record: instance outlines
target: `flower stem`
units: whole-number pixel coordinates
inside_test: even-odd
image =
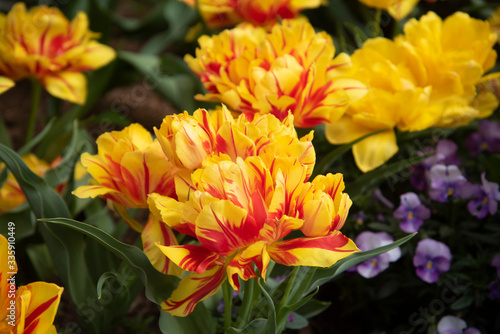
[[[238,321],[236,327],[239,328],[243,328],[248,321],[252,308],[254,301],[254,295],[255,287],[257,283],[257,279],[250,279],[244,283],[244,295],[239,317],[238,316]]]
[[[377,9],[375,13],[374,23],[373,36],[371,37],[376,37],[380,36],[382,30],[380,25],[381,21],[382,10],[381,9]]]
[[[32,79],[31,96],[31,104],[28,125],[26,132],[25,143],[27,143],[33,138],[37,117],[38,109],[42,88],[42,86],[39,81]]]
[[[222,287],[223,296],[224,304],[224,332],[225,332],[229,329],[231,325],[232,311],[232,288],[227,279],[223,284]]]

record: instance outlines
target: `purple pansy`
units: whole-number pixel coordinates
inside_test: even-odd
[[[497,275],[500,279],[500,253],[497,253],[492,260],[491,265],[496,268],[497,272]]]
[[[471,156],[475,157],[479,152],[484,151],[488,151],[492,153],[500,153],[500,124],[496,122],[488,121],[481,121],[479,124],[478,132],[473,133],[466,139],[465,146],[469,149]]]
[[[429,170],[434,166],[438,164],[445,165],[459,165],[460,163],[459,157],[455,155],[458,147],[455,143],[449,140],[442,140],[436,145],[435,154],[427,158],[421,163],[414,166],[411,168],[412,176],[410,180],[413,186],[418,190],[423,191],[427,189],[428,184],[427,175]],[[433,149],[427,147],[419,155],[424,155],[430,152]]]
[[[389,267],[389,263],[398,260],[401,255],[401,251],[399,247],[397,247],[389,251],[367,260],[359,264],[356,269],[360,275],[366,278],[370,278],[374,277]],[[359,249],[366,251],[387,245],[395,241],[387,232],[378,232],[364,231],[356,237],[355,242]]]
[[[448,166],[440,165],[435,165],[430,169],[429,174],[430,184],[429,195],[431,199],[441,202],[447,202],[449,197],[462,197],[462,189],[467,183],[467,181],[460,171],[457,166],[453,165]]]
[[[448,271],[450,267],[451,253],[449,247],[442,243],[431,239],[423,239],[418,244],[413,259],[413,263],[416,268],[416,273],[419,278],[428,283],[434,283],[438,281],[441,273]]]
[[[463,192],[470,196],[474,198],[469,201],[467,207],[470,214],[480,219],[485,218],[488,214],[493,215],[498,211],[498,201],[500,201],[500,197],[499,184],[487,181],[485,177],[485,173],[481,174],[482,185],[473,184],[469,184],[464,187]]]
[[[355,220],[355,222],[359,225],[363,225],[365,218],[366,220],[366,215],[363,211],[359,211],[359,212],[352,215],[352,216]]]
[[[437,328],[438,334],[481,334],[479,330],[473,327],[467,328],[467,323],[460,318],[453,316],[448,315],[442,318],[438,323]]]
[[[413,192],[409,192],[400,196],[400,200],[401,204],[395,211],[393,215],[396,219],[402,220],[400,223],[400,227],[404,232],[411,233],[418,231],[422,225],[424,220],[430,218],[431,213],[428,208],[421,204],[419,197]]]
[[[491,282],[488,288],[490,292],[489,293],[489,298],[492,300],[500,299],[500,280],[496,280],[492,282]]]

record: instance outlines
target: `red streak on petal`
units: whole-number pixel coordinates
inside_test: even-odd
[[[45,302],[41,304],[28,315],[25,320],[25,324],[29,325],[31,324],[57,300],[59,296],[57,295],[50,299]],[[25,333],[27,333],[26,330]]]

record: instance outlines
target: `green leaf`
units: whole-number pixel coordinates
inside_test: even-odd
[[[361,137],[355,140],[350,143],[346,144],[340,146],[323,157],[321,161],[316,165],[311,179],[316,175],[325,174],[328,170],[333,164],[335,162],[345,153],[351,149],[353,145],[369,137],[380,133],[389,129],[385,128],[380,130],[379,130]]]
[[[178,334],[191,334],[195,333],[200,334],[216,334],[216,326],[210,313],[202,303],[199,303],[191,314],[185,317],[176,317],[162,311],[160,315],[159,326],[162,333],[169,334],[173,333]]]
[[[110,280],[111,279],[117,279],[117,274],[113,272],[106,272],[102,274],[98,281],[96,288],[97,293],[99,300],[102,296],[102,290],[106,281]]]
[[[147,54],[141,54],[123,51],[118,52],[119,58],[129,63],[144,75],[144,79],[149,83],[151,87],[161,94],[172,103],[177,110],[190,110],[196,108],[196,103],[192,97],[196,94],[199,80],[189,71],[178,66],[169,63],[173,62],[172,56],[163,58],[155,55]]]
[[[308,303],[296,310],[296,312],[306,318],[306,319],[311,318],[321,313],[327,309],[331,304],[331,302],[322,301],[314,299],[313,299],[308,302]]]
[[[25,203],[11,211],[5,213],[0,215],[0,234],[6,235],[7,231],[8,222],[15,222],[16,240],[17,242],[34,234],[35,230],[35,223],[36,219],[32,216],[28,206],[26,203]]]
[[[260,277],[258,280],[258,284],[264,297],[267,301],[269,306],[269,313],[266,328],[265,333],[270,334],[272,334],[276,333],[277,324],[276,321],[276,311],[273,300],[263,286],[262,285]]]
[[[346,190],[350,197],[354,200],[363,194],[371,193],[370,190],[372,190],[385,180],[391,188],[394,188],[395,184],[403,181],[407,179],[410,167],[427,158],[429,155],[417,156],[415,155],[409,159],[382,166],[359,177],[353,182],[349,184]],[[405,171],[404,175],[398,175],[401,171]]]
[[[9,136],[7,129],[2,117],[0,117],[0,144],[2,144],[10,148],[12,148],[12,143]]]
[[[450,306],[452,310],[454,310],[456,311],[464,309],[468,307],[472,304],[474,300],[473,296],[469,295],[468,295],[460,297],[458,300],[457,300]]]
[[[52,259],[51,259],[49,250],[46,244],[37,244],[35,245],[31,245],[26,248],[27,253],[31,263],[37,274],[38,279],[44,281],[48,280],[52,275],[56,274]],[[16,225],[16,232],[17,230],[17,223]]]
[[[355,253],[339,261],[331,267],[326,269],[318,268],[310,282],[306,291],[311,291],[329,281],[349,268],[373,257],[379,255],[397,247],[405,243],[415,236],[418,233],[413,233],[398,240],[388,245],[371,250],[368,251]]]
[[[298,330],[299,329],[305,328],[308,324],[308,320],[299,314],[294,312],[292,313],[291,313],[293,321],[292,323],[288,317],[285,328],[294,329]]]
[[[154,36],[149,40],[145,44],[141,50],[141,53],[152,54],[158,54],[170,46],[175,42],[184,39],[189,29],[190,24],[197,18],[197,12],[184,3],[179,1],[171,1],[166,3],[163,9],[163,16],[169,25],[168,29]]]
[[[261,334],[265,332],[267,325],[268,321],[269,320],[260,318],[254,320],[248,324],[245,328],[241,329],[237,329],[232,327],[227,330],[225,334],[239,334],[237,333],[246,334]]]
[[[44,223],[39,223],[39,230],[49,250],[56,269],[65,286],[68,290],[73,300],[77,306],[84,302],[93,289],[91,286],[89,277],[82,250],[84,249],[82,235],[71,231],[64,227],[48,226]],[[32,211],[37,218],[54,217],[69,217],[69,211],[63,199],[40,177],[31,171],[29,168],[15,152],[5,146],[0,144],[0,161],[5,162],[6,166],[13,174],[26,197]],[[96,316],[94,319],[95,323],[100,320]]]
[[[131,266],[144,284],[146,288],[146,295],[148,299],[160,305],[166,298],[167,299],[178,284],[179,279],[176,277],[162,274],[154,268],[145,254],[139,248],[121,242],[102,230],[93,226],[73,220],[64,218],[53,218],[51,219],[42,219],[42,221],[53,224],[63,225],[90,237],[97,241]]]

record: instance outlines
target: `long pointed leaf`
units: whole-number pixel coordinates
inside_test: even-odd
[[[312,179],[317,175],[326,173],[328,169],[332,166],[335,161],[342,157],[342,155],[351,149],[353,145],[371,136],[378,134],[387,130],[387,128],[383,128],[385,129],[378,130],[374,132],[361,137],[349,143],[342,145],[329,153],[323,157],[321,161],[317,164],[314,170],[313,174],[311,178]]]
[[[63,227],[48,226],[44,223],[39,223],[39,230],[43,237],[49,249],[55,267],[62,281],[69,291],[72,299],[77,306],[85,303],[86,298],[92,293],[92,288],[82,252],[83,246],[83,239],[81,235]],[[24,163],[20,156],[6,146],[0,144],[0,161],[4,162],[9,170],[11,171],[22,189],[33,212],[37,218],[52,217],[69,217],[70,215],[68,208],[60,196],[40,177],[30,170],[28,166]],[[98,317],[94,318],[97,324]]]
[[[70,219],[64,218],[53,218],[49,219],[42,219],[42,221],[52,224],[62,225],[93,238],[131,266],[145,285],[146,289],[146,296],[152,301],[159,304],[169,297],[171,293],[178,284],[179,278],[172,276],[168,276],[161,273],[154,268],[145,254],[139,248],[123,243],[116,239],[106,232],[96,227]]]
[[[413,233],[398,240],[388,245],[368,251],[355,253],[339,261],[331,267],[326,269],[317,269],[306,290],[308,292],[313,290],[337,276],[349,268],[354,266],[366,260],[395,248],[405,243],[415,236],[418,233]]]

